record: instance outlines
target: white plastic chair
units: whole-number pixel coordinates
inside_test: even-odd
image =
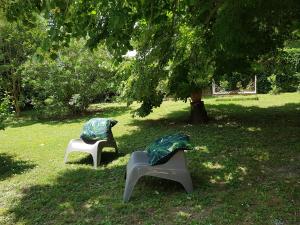
[[[193,187],[191,177],[187,167],[184,152],[183,150],[180,150],[172,156],[166,163],[158,165],[152,166],[148,163],[148,154],[144,151],[137,151],[133,152],[129,161],[127,165],[126,172],[126,181],[125,188],[123,196],[123,201],[125,202],[129,201],[130,197],[135,186],[140,177],[148,175],[151,176],[158,177],[171,180],[176,181],[182,184],[188,194],[193,191]]]
[[[116,153],[118,153],[118,148],[111,131],[108,135],[108,140],[101,140],[97,141],[94,143],[90,144],[85,142],[81,139],[72,139],[69,143],[66,149],[65,153],[64,162],[67,163],[68,153],[76,151],[88,153],[92,155],[94,168],[96,169],[98,164],[100,164],[101,158],[102,149],[105,147],[111,147],[115,148]]]

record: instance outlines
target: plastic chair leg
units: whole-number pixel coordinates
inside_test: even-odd
[[[193,186],[191,177],[189,173],[186,174],[182,177],[181,177],[179,181],[183,186],[187,193],[191,193],[193,190]]]
[[[136,184],[139,178],[135,173],[129,173],[131,174],[127,174],[126,178],[125,191],[124,189],[123,200],[124,202],[128,202],[132,194],[134,187]]]
[[[93,152],[91,153],[93,160],[94,169],[97,169],[97,162],[98,164],[97,156],[97,152]]]
[[[64,162],[66,165],[67,161],[69,152],[69,149],[66,149],[64,158]]]

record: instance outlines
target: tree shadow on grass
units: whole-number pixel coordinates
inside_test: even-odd
[[[11,123],[7,126],[14,127],[21,127],[28,126],[39,123],[43,124],[54,125],[65,124],[78,123],[83,122],[95,117],[105,117],[103,118],[116,117],[122,115],[129,112],[130,108],[129,107],[120,105],[122,106],[111,106],[100,108],[102,107],[98,108],[92,109],[80,115],[71,115],[60,118],[42,119],[38,119],[35,114],[31,112],[27,113],[24,113],[24,116],[17,119],[18,120],[11,121]]]
[[[106,165],[110,163],[120,157],[122,157],[125,155],[122,153],[118,153],[112,152],[102,151],[101,156],[101,160],[100,165]],[[70,161],[68,160],[67,164],[78,164],[93,165],[93,160],[91,155],[89,154],[88,153],[85,157],[78,159],[80,160]],[[71,154],[76,154],[76,152],[75,152]]]
[[[244,107],[236,104],[220,104],[218,105],[206,105],[209,113],[212,119],[209,123],[200,125],[192,125],[187,123],[189,115],[188,108],[184,111],[173,112],[164,118],[155,120],[148,119],[138,120],[134,120],[129,126],[139,127],[137,131],[118,138],[121,148],[127,153],[134,151],[136,147],[142,147],[147,145],[160,136],[176,132],[184,132],[190,135],[194,145],[198,147],[198,151],[192,151],[187,154],[199,157],[199,164],[202,156],[213,158],[221,161],[228,160],[228,165],[236,161],[242,165],[248,162],[251,164],[267,162],[274,160],[281,156],[280,154],[287,155],[278,161],[283,161],[296,152],[286,152],[287,147],[293,150],[300,144],[300,139],[298,135],[300,132],[300,119],[299,115],[300,104],[287,104],[280,106],[265,108],[261,108],[252,106],[248,107]],[[276,164],[276,162],[271,163]]]
[[[189,134],[197,150],[187,152],[187,158],[195,190],[200,195],[210,195],[225,192],[224,196],[228,196],[234,192],[233,196],[243,193],[245,189],[255,191],[266,186],[270,189],[268,198],[273,198],[272,193],[276,192],[275,186],[282,186],[282,194],[293,191],[297,186],[297,180],[299,179],[300,169],[296,162],[300,159],[299,152],[300,140],[299,136],[300,130],[299,103],[273,107],[261,108],[253,106],[247,107],[236,104],[205,105],[212,119],[209,123],[200,125],[192,125],[187,123],[189,115],[189,108],[185,108],[186,111],[173,112],[164,118],[154,120],[150,119],[134,120],[129,126],[138,127],[137,131],[118,138],[121,148],[128,153],[134,151],[136,147],[146,146],[160,136],[177,132],[183,132]],[[291,201],[295,196],[288,198],[281,196],[279,201],[286,202]],[[281,183],[289,183],[288,187]]]
[[[36,165],[30,162],[21,160],[17,160],[11,155],[4,153],[0,153],[0,181],[3,180],[4,180],[14,175],[23,173],[27,171],[28,170],[33,169]]]
[[[137,127],[129,134],[116,138],[122,151],[127,155],[114,160],[98,170],[86,169],[67,170],[50,184],[32,186],[23,190],[23,196],[18,203],[11,208],[9,212],[14,214],[15,218],[14,222],[22,222],[27,225],[42,224],[122,224],[157,223],[158,220],[163,224],[185,224],[200,221],[208,223],[222,224],[224,217],[227,224],[240,224],[244,221],[254,224],[272,224],[272,218],[283,217],[286,224],[291,224],[296,221],[295,196],[299,175],[296,163],[299,158],[298,150],[300,129],[299,124],[299,110],[300,104],[288,104],[283,106],[266,108],[248,107],[232,104],[206,105],[214,120],[207,124],[199,125],[190,125],[185,122],[189,112],[174,112],[164,119],[152,120],[138,119],[127,125]],[[197,150],[187,152],[188,163],[195,189],[193,193],[187,196],[181,186],[171,181],[147,177],[143,177],[136,186],[130,202],[125,205],[121,202],[125,182],[123,178],[129,154],[136,149],[148,144],[161,135],[183,131],[190,135],[191,139]],[[183,213],[189,215],[185,218],[177,216]],[[277,199],[274,205],[274,197]],[[178,218],[183,220],[178,222]]]
[[[24,196],[21,200],[20,204],[17,205],[10,211],[16,215],[16,222],[21,222],[28,225],[39,224],[91,224],[91,222],[100,224],[101,221],[105,220],[106,215],[112,210],[111,203],[119,197],[121,190],[115,183],[119,179],[116,170],[106,170],[102,171],[91,169],[78,169],[74,170],[69,170],[60,175],[57,179],[50,184],[46,185],[35,185],[23,190]]]
[[[68,170],[58,176],[51,184],[41,185],[35,185],[23,190],[23,196],[18,204],[12,207],[8,212],[14,214],[14,219],[13,223],[20,223],[28,225],[49,224],[78,224],[82,225],[87,224],[139,224],[143,223],[145,217],[155,213],[154,208],[160,209],[162,202],[166,202],[170,198],[177,198],[178,194],[185,197],[186,195],[180,185],[171,181],[162,182],[160,179],[151,179],[149,180],[142,178],[140,187],[155,188],[156,191],[164,194],[160,195],[151,190],[144,191],[139,188],[135,190],[135,195],[128,204],[123,203],[122,198],[125,181],[123,176],[126,162],[113,166],[97,170],[91,169],[84,169]]]

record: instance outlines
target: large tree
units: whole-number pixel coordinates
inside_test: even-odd
[[[25,21],[30,21],[33,10],[41,12],[49,19],[49,32],[52,37],[54,47],[67,43],[71,36],[76,37],[88,37],[88,46],[94,47],[101,42],[105,43],[118,60],[129,50],[135,49],[137,53],[136,57],[126,64],[124,74],[127,80],[125,90],[128,102],[137,101],[142,103],[137,113],[143,116],[149,114],[154,107],[160,106],[164,97],[170,95],[176,98],[185,100],[191,97],[191,114],[193,122],[207,121],[207,117],[202,98],[202,91],[210,82],[212,77],[237,72],[246,75],[251,74],[252,64],[262,55],[282,47],[294,30],[299,29],[300,4],[299,0],[287,0],[283,1],[275,0],[136,0],[104,0],[100,1],[96,0],[85,1],[81,0],[51,0],[47,1],[35,0],[30,2],[21,0],[11,1],[7,0],[6,10],[8,18],[21,18]]]

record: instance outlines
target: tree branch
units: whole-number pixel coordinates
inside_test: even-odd
[[[215,2],[215,6],[210,12],[208,16],[204,22],[205,25],[207,25],[215,14],[223,2],[223,0],[220,0]]]

